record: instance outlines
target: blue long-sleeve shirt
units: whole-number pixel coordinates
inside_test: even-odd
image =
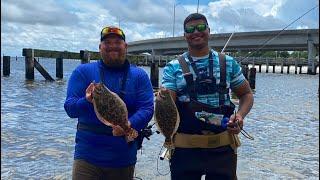
[[[97,117],[94,111],[93,104],[86,100],[85,95],[86,89],[92,81],[100,82],[100,70],[103,71],[105,85],[112,91],[119,94],[121,82],[126,68],[120,68],[116,69],[107,67],[102,61],[93,62],[93,63],[82,64],[74,70],[69,80],[66,100],[64,106],[65,110],[69,117],[74,118],[78,118],[78,121],[87,124],[104,126]],[[123,167],[135,164],[136,160],[137,147],[135,143],[127,143],[124,137],[103,135],[88,131],[78,130],[76,134],[76,140],[74,159],[83,159],[95,165],[105,167]],[[138,131],[145,127],[151,119],[154,111],[153,90],[147,73],[142,69],[133,65],[131,65],[127,74],[127,79],[125,87],[125,95],[123,99],[128,109],[128,117],[132,127]]]

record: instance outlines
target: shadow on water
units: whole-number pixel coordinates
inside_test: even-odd
[[[240,135],[243,144],[238,151],[238,179],[319,179],[319,99],[318,94],[319,76],[257,73],[254,107],[245,120],[245,129],[256,138],[253,142]],[[6,179],[71,179],[74,145],[74,138],[76,130],[76,119],[72,119],[67,116],[63,106],[66,96],[67,82],[73,70],[81,62],[69,60],[64,62],[64,79],[51,82],[45,81],[40,74],[35,72],[35,81],[26,81],[24,71],[24,61],[11,61],[11,67],[15,67],[9,77],[1,77],[1,178]],[[169,179],[170,175],[163,176],[158,173],[166,173],[170,170],[168,161],[159,161],[157,170],[157,158],[164,140],[162,135],[154,133],[149,141],[145,139],[142,153],[138,151],[138,159],[136,167],[136,176],[145,180],[150,179]],[[51,75],[55,73],[55,61],[41,59],[40,62],[45,65]],[[142,67],[149,74],[150,68]],[[160,74],[163,68],[159,68]],[[153,130],[157,130],[154,125]]]

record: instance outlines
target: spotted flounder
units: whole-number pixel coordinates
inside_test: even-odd
[[[124,131],[126,136],[132,139],[137,137],[138,134],[136,130],[135,130],[129,126],[128,115],[127,109],[125,104],[122,100],[118,95],[107,88],[104,84],[100,82],[101,83],[96,83],[94,86],[94,90],[92,94],[93,98],[93,103],[95,112],[99,120],[103,123],[109,126],[114,125],[119,125]]]
[[[169,91],[167,90],[163,90],[165,91],[160,91],[161,93],[162,94],[158,93],[158,94],[155,101],[155,111],[154,118],[157,126],[160,132],[164,135],[165,139],[164,146],[168,149],[172,149],[174,148],[173,141],[173,137],[175,134],[178,128],[180,121],[180,119],[178,111],[174,101],[171,96]]]

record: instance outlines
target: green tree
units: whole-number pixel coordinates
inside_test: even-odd
[[[279,53],[279,57],[286,58],[290,57],[289,56],[289,55],[288,51],[282,51]]]
[[[293,58],[299,58],[297,57],[302,58],[303,58],[307,59],[308,55],[308,52],[306,51],[295,51],[289,56]]]

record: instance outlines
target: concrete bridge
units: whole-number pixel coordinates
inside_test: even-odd
[[[270,50],[279,51],[308,51],[308,73],[315,74],[315,62],[313,61],[317,59],[319,48],[319,29],[301,29],[297,30],[285,30],[278,34],[282,30],[272,31],[246,32],[235,33],[229,43],[224,52],[245,51],[245,52],[254,51],[259,49],[262,51]],[[133,54],[138,54],[146,52],[155,55],[169,55],[180,54],[187,50],[187,44],[184,37],[175,37],[171,38],[166,38],[143,40],[128,43],[128,53]],[[231,34],[232,33],[225,33],[221,34],[211,34],[209,38],[209,46],[217,51],[221,51]]]

